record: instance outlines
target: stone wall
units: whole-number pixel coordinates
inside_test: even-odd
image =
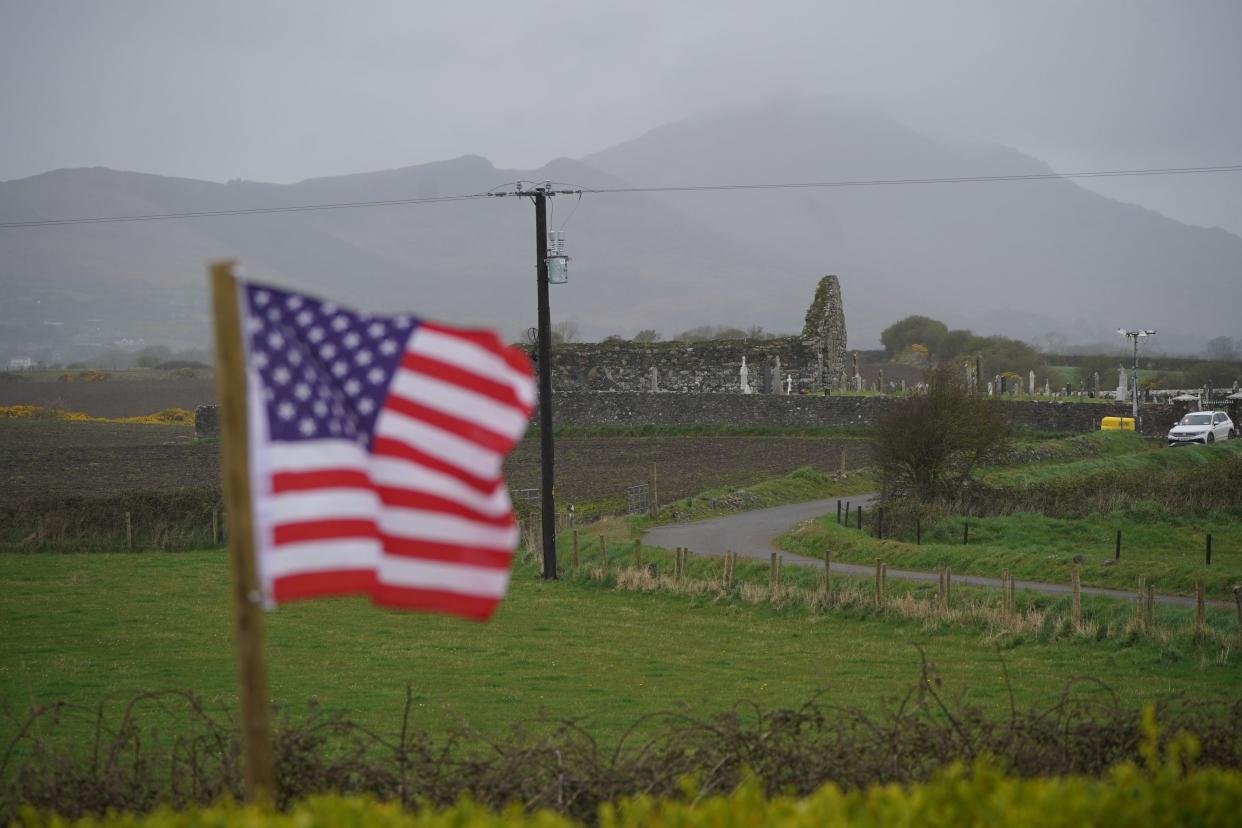
[[[554,396],[554,416],[557,426],[763,426],[825,428],[869,428],[900,397],[856,396],[700,394],[629,392],[604,393],[586,392],[560,392]],[[1000,400],[1015,429],[1047,432],[1086,432],[1098,429],[1101,416],[1129,416],[1130,408],[1124,405],[1059,401]],[[1186,404],[1144,404],[1143,409],[1143,432],[1149,436],[1161,436],[1189,410]],[[196,432],[199,437],[214,437],[218,432],[215,406],[200,406],[196,412]]]
[[[741,369],[745,359],[749,386],[755,394],[778,394],[784,391],[787,377],[792,377],[792,393],[817,390],[821,368],[820,351],[812,343],[795,336],[768,340],[724,340],[690,343],[683,342],[639,343],[620,341],[559,345],[552,353],[554,391],[559,392],[611,391],[616,392],[671,392],[681,394],[742,394]]]
[[[706,394],[696,395],[633,393],[561,393],[554,398],[554,415],[557,425],[589,426],[610,425],[694,425],[864,428],[872,426],[898,397],[728,395]],[[1013,400],[1000,402],[1016,429],[1052,432],[1086,432],[1098,429],[1101,416],[1129,416],[1129,407],[1094,403]],[[1184,406],[1151,404],[1143,407],[1144,433],[1161,436],[1187,410]]]
[[[599,343],[565,344],[554,347],[552,355],[553,389],[564,392],[593,391],[704,393],[745,394],[742,382],[744,363],[748,389],[755,394],[782,394],[788,386],[792,393],[841,390],[847,383],[845,323],[838,277],[829,275],[821,278],[806,316],[802,335],[772,339],[723,340],[703,342],[638,343],[618,340]]]

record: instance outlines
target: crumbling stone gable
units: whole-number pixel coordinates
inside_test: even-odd
[[[743,393],[740,374],[744,358],[747,366],[748,384],[753,393],[783,394],[788,386],[790,394],[842,389],[846,362],[846,336],[840,285],[835,274],[821,278],[806,317],[803,335],[762,340],[724,340],[697,342],[636,343],[622,340],[558,345],[553,349],[553,387],[559,392],[597,391],[610,392]]]
[[[821,379],[822,389],[830,391],[840,391],[846,375],[847,358],[846,354],[847,342],[846,327],[839,278],[835,275],[826,275],[818,283],[812,303],[808,309],[804,325],[803,336],[821,355],[822,362]]]

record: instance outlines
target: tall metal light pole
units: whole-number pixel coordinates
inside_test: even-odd
[[[1132,412],[1136,431],[1140,430],[1138,416],[1139,412],[1138,397],[1139,386],[1137,370],[1137,352],[1139,338],[1145,338],[1156,334],[1155,330],[1136,329],[1132,330],[1119,328],[1117,332],[1131,339],[1133,346],[1132,380],[1131,384]]]

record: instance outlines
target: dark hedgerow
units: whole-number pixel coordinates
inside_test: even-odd
[[[279,712],[275,734],[278,806],[285,807],[316,792],[367,793],[392,802],[450,805],[465,793],[492,809],[518,802],[527,809],[548,808],[589,824],[597,818],[599,804],[630,795],[675,796],[681,779],[693,775],[703,796],[732,791],[751,770],[768,793],[808,794],[830,780],[848,789],[879,783],[907,784],[927,780],[948,763],[993,755],[1016,776],[1099,775],[1122,760],[1141,762],[1142,718],[1138,710],[1122,706],[1107,687],[1087,679],[1070,684],[1054,704],[994,718],[971,706],[944,700],[934,671],[926,664],[914,687],[884,715],[872,715],[833,703],[827,692],[796,709],[767,710],[744,702],[728,712],[699,719],[671,713],[653,714],[665,727],[657,738],[603,746],[575,722],[538,723],[538,732],[517,728],[508,739],[493,742],[465,732],[437,741],[410,725],[411,696],[394,733],[374,733],[342,715],[312,707],[304,716]],[[0,824],[7,824],[24,803],[72,817],[114,810],[144,812],[163,804],[181,808],[243,793],[237,723],[211,711],[192,693],[168,690],[133,697],[118,722],[107,721],[101,711],[76,711],[62,704],[43,705],[10,720],[13,735],[0,753]],[[1227,769],[1242,768],[1242,698],[1194,702],[1173,696],[1154,705],[1164,740],[1192,734],[1201,746],[1196,764]],[[96,724],[90,744],[64,744],[57,740],[57,722],[84,713]],[[164,733],[150,721],[171,719],[176,726]]]

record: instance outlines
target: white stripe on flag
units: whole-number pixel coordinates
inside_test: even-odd
[[[458,385],[429,376],[402,369],[397,371],[391,389],[397,395],[466,421],[474,423],[491,432],[510,437],[520,436],[527,425],[527,419],[522,412],[511,406]]]
[[[310,541],[286,545],[270,551],[266,558],[267,573],[273,580],[294,575],[341,570],[373,570],[378,568],[382,555],[378,540],[350,539],[352,540]]]
[[[511,552],[517,542],[519,534],[516,526],[500,527],[487,525],[462,517],[435,512],[386,506],[380,514],[379,525],[383,533],[411,540],[428,541],[507,552]]]
[[[461,469],[476,477],[491,481],[499,477],[503,457],[473,441],[460,437],[401,413],[386,408],[381,411],[376,423],[375,436],[396,439]]]
[[[510,513],[512,508],[507,489],[499,482],[491,495],[485,495],[454,477],[426,468],[409,460],[376,456],[371,461],[371,478],[376,485],[432,494],[473,509],[486,515],[499,517]]]
[[[379,582],[402,587],[443,590],[459,594],[499,598],[503,596],[509,580],[509,571],[457,564],[424,561],[416,559],[387,555],[382,558],[379,564]]]
[[[289,443],[272,441],[265,445],[268,466],[271,472],[292,471],[313,471],[323,469],[355,469],[364,470],[367,466],[368,454],[365,448],[354,441],[337,439],[317,439]]]
[[[308,491],[296,491],[277,494],[272,497],[270,513],[275,524],[312,520],[376,518],[381,510],[381,502],[375,492],[352,488],[348,489],[323,489]]]
[[[529,375],[516,370],[498,354],[469,340],[419,326],[406,349],[413,353],[422,354],[459,367],[513,388],[519,398],[526,406],[533,406],[535,400],[534,385]]]

